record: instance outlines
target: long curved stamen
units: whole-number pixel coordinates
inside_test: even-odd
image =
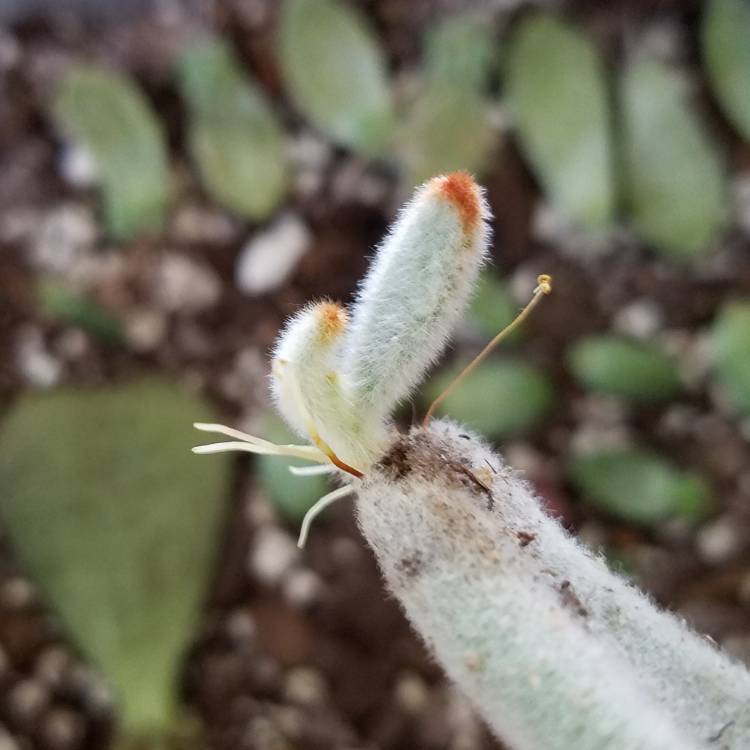
[[[290,473],[296,476],[303,477],[329,474],[333,473],[337,468],[331,464],[325,464],[321,465],[317,465],[298,467],[300,466],[287,466]]]
[[[303,548],[306,543],[311,525],[314,519],[331,504],[345,497],[353,492],[353,487],[350,485],[346,485],[327,494],[322,497],[308,510],[303,519],[297,544],[298,548]]]
[[[192,452],[198,454],[209,454],[232,451],[246,452],[263,455],[270,455],[289,456],[326,464],[330,462],[326,454],[311,446],[295,445],[278,445],[271,443],[264,445],[259,445],[247,442],[232,441],[196,446],[192,448]]]

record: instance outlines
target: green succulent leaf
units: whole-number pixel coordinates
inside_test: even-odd
[[[384,57],[375,37],[355,8],[337,0],[285,0],[281,10],[279,47],[281,68],[288,91],[299,110],[320,130],[339,143],[371,156],[381,155],[392,133],[393,113]]]
[[[623,163],[627,200],[633,223],[638,232],[658,250],[676,260],[686,261],[705,251],[725,224],[728,192],[721,158],[689,104],[681,81],[673,70],[656,61],[642,60],[630,65],[624,74],[621,90],[621,103],[623,126]]]
[[[7,418],[0,433],[0,516],[21,564],[35,581],[83,653],[102,670],[120,696],[122,730],[134,736],[165,732],[173,727],[181,659],[195,632],[197,618],[213,566],[223,509],[227,462],[218,456],[206,461],[191,454],[191,419],[212,420],[207,405],[168,382],[153,381],[89,391],[72,389],[21,398]]]
[[[715,321],[713,332],[713,352],[716,374],[737,412],[743,415],[750,415],[750,301],[746,300],[726,304]]]
[[[41,310],[50,318],[81,329],[103,343],[111,345],[122,345],[125,341],[125,334],[121,322],[93,300],[87,297],[72,291],[62,281],[44,280],[37,286],[37,296]]]
[[[702,45],[707,73],[715,95],[727,116],[745,139],[750,139],[750,51],[750,4],[745,0],[713,0],[706,4],[702,28]]]
[[[479,365],[453,394],[446,399],[438,411],[457,420],[472,429],[498,439],[515,436],[527,433],[541,421],[554,404],[554,392],[551,382],[539,368],[518,358],[507,358],[500,360],[490,360]],[[449,385],[457,374],[459,370],[448,370],[439,374],[428,383],[425,393],[426,400],[432,401]]]
[[[469,312],[469,317],[475,324],[482,335],[489,339],[493,337],[513,321],[521,309],[513,297],[508,284],[491,272],[486,270],[481,273]],[[515,341],[523,336],[523,325],[511,333],[507,341]]]
[[[206,190],[216,202],[243,218],[258,221],[265,219],[276,209],[286,192],[288,185],[288,168],[285,151],[285,133],[262,91],[243,70],[228,44],[217,40],[205,40],[187,49],[182,57],[179,66],[181,90],[189,105],[188,146]]]
[[[164,133],[145,98],[129,79],[117,73],[91,66],[80,65],[70,69],[63,77],[53,102],[52,111],[59,128],[71,139],[82,144],[93,155],[103,191],[105,217],[109,233],[116,239],[128,239],[145,232],[158,232],[163,226],[170,190],[170,181]]]
[[[701,518],[710,507],[710,491],[703,479],[691,472],[683,471],[658,454],[643,449],[616,449],[574,457],[569,463],[569,473],[573,482],[586,499],[593,505],[627,522],[649,525],[654,525],[673,517],[681,517],[693,520]]]
[[[666,400],[678,394],[682,388],[675,362],[657,346],[613,335],[589,335],[579,340],[569,348],[567,360],[572,373],[582,386],[593,390],[618,396],[634,402],[644,402]]]
[[[507,71],[507,95],[521,144],[552,202],[569,218],[596,231],[605,228],[612,220],[615,202],[610,114],[604,66],[596,47],[587,37],[549,13],[537,13],[522,21],[511,42]]]
[[[484,16],[473,12],[460,12],[447,17],[428,30],[426,42],[425,67],[426,77],[433,82],[471,88],[480,92],[486,83],[490,73],[494,58],[493,26]]]
[[[325,476],[298,477],[290,473],[288,466],[309,466],[308,462],[287,459],[276,456],[260,456],[258,460],[258,475],[262,486],[269,498],[285,518],[293,522],[299,522],[314,503],[331,489],[329,481]],[[294,437],[280,419],[269,417],[266,421],[262,434],[268,439],[278,444],[295,443]]]
[[[485,99],[471,88],[447,84],[428,84],[413,104],[400,128],[399,149],[409,182],[414,186],[438,174],[460,170],[481,174],[487,168],[496,136],[490,121],[488,105]]]

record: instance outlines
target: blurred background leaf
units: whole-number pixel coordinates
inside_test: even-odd
[[[706,4],[702,28],[702,48],[707,74],[715,95],[726,115],[746,140],[750,140],[750,62],[750,4],[745,0],[712,0]]]
[[[218,203],[239,216],[254,221],[265,219],[274,211],[283,198],[288,186],[288,172],[285,149],[286,136],[262,91],[241,68],[229,44],[217,39],[206,39],[188,47],[179,63],[180,86],[189,108],[188,145],[204,186],[211,197]]]
[[[750,414],[750,301],[744,300],[726,304],[721,310],[715,322],[713,332],[713,353],[717,376],[728,395],[733,407],[742,415]]]
[[[64,74],[52,106],[54,116],[64,134],[84,146],[92,154],[103,193],[105,217],[109,233],[116,239],[130,238],[145,232],[158,232],[162,229],[170,196],[170,180],[164,134],[161,125],[143,95],[125,75],[93,66],[79,65],[73,67]]]
[[[627,201],[636,230],[658,250],[677,261],[686,261],[708,250],[726,223],[728,194],[723,163],[718,149],[709,138],[688,100],[685,82],[674,70],[657,61],[644,59],[631,63],[624,72],[621,84],[622,149]]]
[[[681,386],[676,366],[672,359],[656,345],[609,334],[582,337],[568,349],[567,358],[571,372],[583,387],[621,397],[633,402],[650,402],[667,400],[679,394]]]
[[[279,46],[280,63],[288,93],[302,114],[316,127],[339,143],[371,156],[381,155],[391,135],[394,116],[384,57],[377,40],[358,11],[350,5],[336,0],[284,0],[281,12]]]
[[[467,378],[458,389],[445,400],[438,411],[489,437],[503,439],[524,434],[539,424],[554,404],[554,392],[552,384],[544,372],[535,366],[518,358],[491,359],[479,365]],[[459,372],[460,368],[443,371],[429,381],[424,391],[424,400],[429,403],[440,395]]]
[[[602,451],[575,457],[569,461],[570,477],[580,492],[591,504],[624,521],[649,525],[655,525],[669,518],[680,517],[690,520],[697,520],[704,516],[710,505],[710,493],[704,481],[694,473],[681,470],[656,453],[641,448]]]
[[[129,385],[90,390],[67,390],[21,398],[4,423],[0,437],[0,511],[5,529],[25,569],[34,579],[80,649],[99,667],[120,697],[122,732],[131,736],[159,735],[174,729],[180,667],[195,628],[215,560],[226,487],[226,460],[199,461],[191,453],[190,420],[210,420],[210,411],[202,401],[181,391],[174,383],[152,380]]]
[[[536,13],[522,20],[513,31],[507,62],[507,95],[519,141],[553,204],[567,217],[593,230],[604,230],[613,219],[615,207],[611,124],[605,69],[599,53],[592,41],[580,31],[551,14]]]

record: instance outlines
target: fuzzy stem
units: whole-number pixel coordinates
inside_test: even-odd
[[[454,681],[462,687],[498,735],[516,750],[706,748],[737,750],[750,746],[750,674],[670,615],[658,610],[645,596],[619,578],[544,513],[530,488],[480,441],[450,423],[441,420],[402,438],[372,470],[359,489],[358,516],[363,532],[376,553],[386,579],[414,625]]]

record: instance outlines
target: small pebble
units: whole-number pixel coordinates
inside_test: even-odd
[[[406,672],[398,677],[394,690],[394,694],[396,702],[401,709],[409,714],[417,714],[424,710],[429,701],[429,689],[422,677],[414,672]]]
[[[56,750],[67,750],[79,746],[84,734],[84,727],[81,717],[68,709],[56,707],[49,711],[42,721],[42,736],[48,745]]]
[[[742,539],[735,519],[730,516],[722,516],[704,525],[696,535],[696,544],[700,555],[705,562],[716,565],[726,562],[738,553],[742,545]]]
[[[82,145],[77,143],[70,143],[65,146],[60,154],[59,165],[60,174],[67,183],[75,188],[89,188],[95,186],[98,180],[98,173],[95,159],[92,153]]]
[[[272,586],[277,585],[299,558],[299,550],[289,534],[272,525],[258,527],[249,554],[249,570],[258,580],[267,585]]]
[[[188,204],[179,208],[174,219],[171,232],[174,239],[178,242],[190,243],[225,244],[235,240],[239,231],[236,223],[224,213],[207,207],[193,204]]]
[[[138,353],[152,352],[158,348],[164,340],[167,332],[167,319],[162,312],[145,308],[135,308],[128,311],[125,318],[125,334],[130,347]]]
[[[290,570],[284,578],[282,586],[282,593],[285,600],[291,606],[300,609],[308,606],[316,601],[319,597],[322,586],[319,576],[310,569],[301,568]]]
[[[0,605],[5,608],[12,610],[22,610],[28,608],[36,602],[37,597],[35,588],[27,579],[15,576],[5,580],[0,587]]]
[[[34,674],[41,682],[51,688],[58,686],[62,681],[71,662],[70,654],[60,646],[55,645],[47,648],[39,654],[35,661],[34,668]]]
[[[16,346],[16,359],[18,371],[25,381],[33,388],[46,389],[50,388],[58,383],[62,374],[62,366],[59,360],[48,351],[40,331],[30,326],[25,326],[20,329]]]
[[[56,207],[43,214],[30,239],[31,243],[29,257],[33,265],[40,270],[57,273],[71,272],[81,258],[92,250],[97,238],[97,227],[93,213],[86,205],[65,204]]]
[[[27,678],[15,684],[10,690],[7,696],[7,702],[10,712],[17,721],[25,725],[35,724],[41,713],[48,706],[49,698],[47,690],[40,682],[31,678]]]
[[[284,687],[284,698],[294,704],[305,706],[319,706],[325,703],[328,692],[327,685],[322,675],[316,670],[309,667],[298,667],[288,671],[285,678]]]
[[[0,726],[0,750],[20,750],[21,746],[16,740],[4,727]]]
[[[663,324],[663,315],[661,309],[652,299],[638,299],[621,308],[615,315],[612,322],[612,326],[614,330],[624,335],[640,339],[649,339],[660,330]]]
[[[254,235],[245,245],[239,255],[235,271],[235,282],[239,290],[250,295],[260,295],[278,288],[292,273],[301,259],[310,249],[312,242],[312,234],[304,222],[295,213],[285,213],[267,229]]]
[[[257,626],[252,613],[244,609],[237,609],[230,614],[226,621],[226,631],[230,638],[237,643],[244,645],[254,641],[257,631]]]
[[[181,312],[196,313],[214,306],[219,300],[222,289],[220,280],[214,271],[207,266],[176,252],[171,252],[164,255],[154,276],[153,292],[155,300],[160,308],[168,312]]]

